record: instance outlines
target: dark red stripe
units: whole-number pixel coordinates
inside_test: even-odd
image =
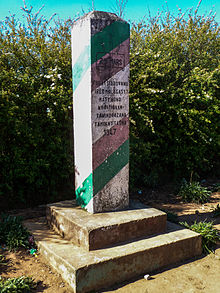
[[[108,53],[106,54],[101,58],[99,58],[99,54],[97,54],[97,60],[96,62],[92,64],[91,68],[92,74],[92,91],[93,91],[98,87],[101,85],[110,78],[120,71],[123,70],[124,67],[128,65],[129,61],[129,46],[130,40],[129,38],[123,42],[117,47]],[[122,61],[122,64],[118,65],[116,64],[112,65],[112,63],[108,62],[110,57],[114,60],[113,61],[117,59]]]
[[[127,116],[120,121],[126,122],[126,125],[117,125],[111,128],[113,134],[114,132],[114,128],[115,130],[116,128],[114,138],[113,135],[104,135],[93,144],[92,153],[93,151],[93,170],[94,170],[102,163],[115,151],[129,138],[129,120]]]

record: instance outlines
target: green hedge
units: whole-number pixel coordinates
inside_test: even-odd
[[[26,9],[24,25],[20,23],[15,16],[7,17],[0,25],[0,136],[0,163],[1,167],[0,188],[1,202],[7,202],[6,206],[15,207],[19,203],[32,205],[54,200],[58,198],[58,194],[61,189],[68,191],[67,187],[70,181],[73,167],[71,149],[71,110],[72,106],[71,63],[70,34],[71,20],[64,22],[45,19],[38,14],[33,14],[31,10]],[[53,22],[52,29],[49,21]]]
[[[172,179],[191,174],[206,174],[217,168],[219,148],[219,90],[220,78],[219,55],[220,49],[219,28],[211,14],[206,18],[190,12],[189,16],[172,17],[169,13],[132,26],[131,35],[131,55],[130,63],[131,69],[130,90],[131,152],[131,174],[130,178],[132,186],[159,184],[164,178]],[[0,202],[12,207],[18,204],[32,205],[59,199],[59,193],[63,199],[69,194],[73,195],[72,97],[70,30],[72,19],[64,22],[55,19],[47,20],[38,13],[34,14],[25,7],[25,24],[20,23],[15,16],[10,16],[0,23],[0,161],[1,168],[0,181]]]
[[[143,22],[133,26],[131,34],[131,59],[130,102],[131,132],[131,179],[133,184],[141,184],[154,185],[165,180],[172,180],[182,177],[189,178],[191,174],[198,175],[206,175],[212,171],[219,169],[219,132],[220,62],[220,43],[219,28],[212,13],[206,17],[200,16],[195,12],[189,10],[189,15],[183,15],[180,10],[179,16],[175,18],[168,11],[150,19],[148,23]]]

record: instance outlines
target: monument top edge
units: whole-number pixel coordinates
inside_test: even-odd
[[[79,21],[83,21],[87,19],[102,19],[109,20],[127,22],[115,14],[110,12],[98,11],[92,11],[84,15],[73,23],[73,25],[78,23]]]

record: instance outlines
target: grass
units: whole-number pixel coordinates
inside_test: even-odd
[[[191,230],[200,234],[201,234],[202,238],[202,244],[203,252],[205,253],[209,253],[213,252],[213,249],[217,242],[218,241],[220,241],[220,236],[218,230],[213,227],[213,222],[205,222],[207,221],[199,222],[195,221],[192,225],[187,224],[189,223],[184,222],[180,222],[180,224]]]
[[[206,188],[207,187],[202,187],[199,182],[193,182],[193,181],[188,183],[185,181],[184,181],[181,186],[178,195],[184,200],[182,201],[188,202],[203,203],[208,202],[211,195],[211,191]]]
[[[18,217],[10,216],[11,215],[2,214],[0,218],[0,244],[5,244],[8,250],[16,250],[22,247],[29,248],[33,246],[34,242],[33,238],[27,230],[22,224],[22,218]],[[14,278],[4,278],[0,277],[0,293],[24,293],[31,292],[36,286],[36,284],[32,278],[25,276]],[[5,257],[2,255],[0,255],[0,265],[7,265],[5,261]]]
[[[30,234],[27,230],[22,224],[22,218],[8,215],[2,214],[0,218],[0,244],[5,244],[9,250],[15,250],[21,247],[29,248],[30,244],[28,240],[30,236]]]
[[[37,285],[31,277],[27,277],[21,276],[22,277],[14,278],[9,278],[7,279],[0,277],[0,292],[3,293],[27,293],[32,291],[32,289],[36,288],[36,284]]]

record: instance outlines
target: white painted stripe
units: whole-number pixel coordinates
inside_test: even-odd
[[[80,54],[84,51],[87,46],[90,46],[91,40],[91,29],[90,20],[89,18],[85,18],[81,20],[79,20],[74,24],[73,24],[71,32],[71,39],[72,59],[72,68],[80,56]]]
[[[92,138],[94,143],[100,138],[104,135],[104,129],[110,129],[113,125],[105,126],[97,126],[99,122],[104,122],[119,121],[124,117],[104,118],[98,118],[96,114],[105,113],[115,113],[122,114],[126,113],[128,118],[129,112],[129,86],[119,85],[115,87],[113,86],[108,86],[107,83],[114,82],[128,82],[129,78],[129,63],[125,68],[117,73],[96,89],[92,93],[92,130],[93,136]],[[105,90],[109,90],[111,91],[115,89],[119,91],[124,89],[128,93],[118,94],[100,94],[99,91]],[[122,106],[124,109],[112,110],[107,109],[103,110],[98,110],[98,106],[104,106],[104,105],[108,106],[113,105],[118,106]],[[108,102],[110,101],[102,102],[99,98],[119,98],[122,100],[119,102]]]
[[[93,201],[94,201],[92,197],[91,199],[87,205],[86,204],[85,208],[89,213],[94,213],[94,206]]]
[[[91,112],[91,68],[90,68],[84,75],[73,96],[73,104],[74,126],[74,141],[75,163],[75,167],[76,169],[75,174],[75,181],[76,179],[75,189],[77,189],[83,182],[92,172],[92,147]]]

